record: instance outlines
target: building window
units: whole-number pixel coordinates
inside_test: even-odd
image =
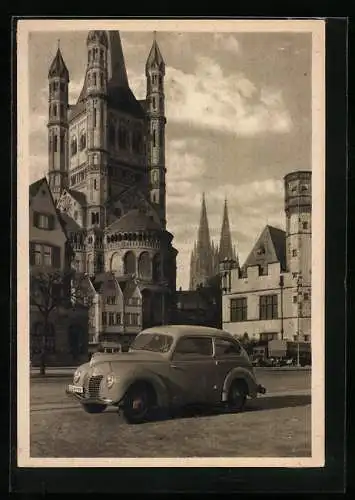
[[[304,293],[304,300],[307,300],[308,302],[309,298],[309,293],[305,292],[307,293]]]
[[[97,121],[97,112],[95,107],[93,110],[93,126],[96,127]]]
[[[133,252],[127,252],[124,257],[124,274],[134,274],[136,271],[136,258]]]
[[[260,300],[259,304],[260,308],[260,320],[265,320],[274,319],[278,318],[278,296],[276,295],[262,295],[264,296],[260,296],[259,301]]]
[[[153,133],[153,147],[157,146],[156,145],[156,131],[154,128]]]
[[[97,212],[92,212],[91,215],[91,224],[99,224],[99,213]]]
[[[304,340],[305,342],[309,342],[310,340],[310,335],[304,335]]]
[[[64,153],[65,146],[65,142],[64,139],[65,139],[64,135],[61,135],[60,138],[60,152],[63,153]]]
[[[100,74],[100,84],[102,88],[104,85],[104,81],[103,74]]]
[[[153,74],[152,77],[152,83],[155,84],[156,84],[157,79],[157,75]]]
[[[57,115],[57,106],[55,103],[53,106],[53,116],[56,117]]]
[[[114,321],[115,317],[114,319],[114,314],[113,312],[109,312],[108,315],[108,322],[109,326],[113,326],[115,323]]]
[[[235,298],[230,300],[230,321],[233,322],[237,322],[246,321],[247,319],[247,298],[243,297],[241,298]]]
[[[293,296],[293,303],[297,303],[297,296]]]
[[[109,144],[113,146],[115,146],[115,134],[116,136],[115,128],[113,124],[111,124],[109,125],[108,134]]]
[[[302,225],[303,230],[307,230],[308,228],[308,222],[303,222]]]
[[[293,249],[292,252],[292,256],[295,257],[297,256],[297,249]]]
[[[107,325],[107,319],[106,312],[102,312],[102,325],[105,326]]]
[[[94,190],[98,189],[97,188],[97,181],[98,180],[94,179]]]
[[[34,218],[34,226],[40,229],[49,230],[55,229],[54,228],[54,216],[52,215],[42,214],[38,212],[34,212],[33,216]]]
[[[77,151],[77,141],[76,136],[73,136],[71,142],[71,154],[72,156],[76,155]]]
[[[86,134],[87,133],[83,132],[80,137],[80,151],[83,151],[86,147]]]
[[[159,76],[159,84],[162,85],[163,81],[163,80],[162,76]]]
[[[120,125],[118,132],[118,136],[119,146],[121,149],[127,149],[128,147],[128,134],[127,130],[124,125]]]
[[[59,136],[55,135],[53,137],[54,145],[53,149],[55,153],[56,152],[58,151],[58,137]]]
[[[121,324],[121,313],[116,313],[116,324],[119,325]]]
[[[106,301],[108,305],[115,305],[116,303],[116,296],[107,296]]]
[[[293,272],[292,274],[292,278],[295,279],[298,277],[298,272]]]
[[[93,85],[96,86],[97,82],[97,80],[96,73],[93,73]]]
[[[156,99],[154,96],[152,99],[153,107],[153,109],[156,109]]]
[[[49,267],[60,268],[60,248],[54,246],[46,245],[35,243],[30,243],[30,265],[39,266],[44,266]]]

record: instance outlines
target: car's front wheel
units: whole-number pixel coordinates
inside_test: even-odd
[[[82,404],[82,406],[85,412],[91,414],[96,414],[101,413],[106,409],[106,405],[100,404]]]
[[[227,406],[230,411],[237,412],[243,411],[246,403],[247,394],[248,390],[246,384],[243,380],[234,380],[231,385],[228,392],[227,402]]]
[[[122,409],[123,413],[123,416],[127,423],[134,424],[142,423],[147,421],[151,415],[156,400],[154,391],[150,385],[143,383],[136,383],[129,388],[124,398]]]

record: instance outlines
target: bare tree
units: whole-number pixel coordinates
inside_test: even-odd
[[[87,309],[91,307],[91,299],[86,290],[82,285],[82,278],[72,270],[64,272],[62,271],[45,271],[41,270],[31,270],[30,295],[30,301],[31,305],[35,306],[41,315],[43,322],[43,326],[41,339],[40,360],[40,374],[45,376],[46,368],[47,340],[49,333],[51,324],[50,319],[54,312],[61,308],[85,308]]]

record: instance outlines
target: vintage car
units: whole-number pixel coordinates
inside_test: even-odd
[[[87,413],[100,413],[110,406],[116,406],[128,423],[141,423],[151,418],[152,412],[157,410],[166,411],[191,405],[223,405],[234,411],[241,411],[244,407],[247,397],[254,398],[260,393],[265,393],[266,389],[257,383],[250,359],[241,345],[231,334],[218,329],[200,326],[168,325],[146,329],[139,333],[127,353],[101,353],[91,359],[90,363],[83,364],[74,372],[73,383],[66,387],[66,392],[78,400]]]

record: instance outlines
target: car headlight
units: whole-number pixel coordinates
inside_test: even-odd
[[[80,379],[81,373],[82,372],[78,369],[77,369],[74,374],[73,379],[73,381],[74,383],[78,383]]]
[[[108,388],[111,388],[115,382],[115,375],[112,373],[111,373],[106,376],[106,384]]]

